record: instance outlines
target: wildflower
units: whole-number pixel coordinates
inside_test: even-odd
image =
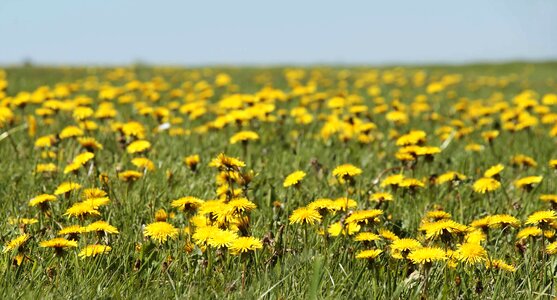
[[[486,261],[486,267],[489,268],[498,269],[503,270],[509,272],[515,272],[516,270],[517,269],[513,266],[501,260],[497,259],[494,259]]]
[[[96,188],[89,188],[82,190],[82,198],[84,199],[99,198],[104,197],[108,194],[106,192],[100,189]]]
[[[361,228],[360,224],[354,223],[350,223],[342,224],[341,222],[337,222],[332,224],[331,224],[327,230],[327,232],[330,236],[335,237],[341,235],[341,234],[346,235],[352,235],[358,232]]]
[[[200,246],[204,246],[208,245],[209,241],[212,237],[217,231],[222,230],[215,226],[199,226],[196,230],[192,237],[196,244]],[[203,220],[204,224],[207,221]]]
[[[301,224],[308,224],[312,225],[317,222],[321,222],[321,216],[317,210],[311,208],[305,207],[301,207],[293,211],[289,219],[291,225],[292,224],[296,223]]]
[[[129,170],[128,170],[118,173],[118,178],[123,181],[126,182],[132,182],[137,180],[142,177],[142,173],[141,173],[137,171]]]
[[[557,254],[557,242],[553,242],[546,246],[546,253],[553,255]]]
[[[198,163],[199,165],[200,159],[199,155],[195,154],[196,155],[191,155],[184,158],[184,161],[187,166],[193,171],[197,171],[196,170]]]
[[[365,242],[369,242],[379,240],[382,238],[378,235],[370,232],[360,232],[362,233],[358,233],[354,239],[356,241]]]
[[[58,231],[58,235],[76,235],[81,233],[86,232],[86,228],[82,226],[78,225],[72,225],[65,227]]]
[[[81,185],[77,183],[71,182],[63,182],[57,187],[54,193],[56,195],[66,194],[74,190],[77,190],[81,188]]]
[[[341,209],[332,199],[322,198],[313,201],[307,205],[308,208],[317,210],[322,214],[326,212],[336,212],[336,211]]]
[[[496,165],[491,167],[487,170],[484,173],[484,177],[491,178],[496,176],[500,174],[504,169],[504,165],[500,164],[498,164]]]
[[[104,221],[97,221],[88,225],[84,227],[84,232],[102,232],[112,234],[118,234],[119,232],[117,228],[109,224],[108,222]]]
[[[143,169],[151,171],[155,169],[155,166],[153,162],[147,158],[142,157],[139,157],[132,159],[132,161],[131,161],[133,165],[141,169]]]
[[[57,199],[54,195],[46,194],[41,194],[29,200],[29,206],[34,206],[47,204],[45,203],[49,202],[54,201]]]
[[[156,222],[149,224],[145,227],[144,231],[144,235],[160,243],[166,242],[168,238],[174,239],[178,234],[178,229],[173,226],[173,225],[166,222]]]
[[[533,185],[541,182],[543,178],[542,176],[529,176],[516,180],[514,183],[514,185],[518,188],[523,188],[526,190],[531,190]]]
[[[408,255],[408,258],[415,264],[421,264],[432,263],[438,261],[443,261],[447,259],[446,253],[443,249],[434,247],[423,247],[412,250]]]
[[[306,175],[306,173],[302,171],[295,171],[287,176],[283,183],[283,187],[297,186]]]
[[[520,221],[516,218],[512,216],[505,214],[499,214],[497,215],[492,215],[489,219],[489,227],[502,227],[509,226],[514,227],[516,228],[520,226]]]
[[[259,135],[255,132],[251,131],[242,131],[237,133],[230,138],[230,142],[231,144],[235,144],[238,142],[246,142],[252,140],[257,140],[259,139]]]
[[[236,255],[249,252],[251,251],[255,251],[263,248],[263,246],[262,242],[258,239],[250,236],[251,237],[239,237],[237,238],[230,244],[229,249],[231,253]]]
[[[82,137],[78,138],[78,141],[82,147],[92,152],[96,150],[101,150],[103,149],[103,145],[96,140],[95,138],[91,137]]]
[[[398,146],[403,146],[414,145],[418,144],[425,143],[426,139],[426,132],[425,132],[421,130],[413,130],[406,134],[401,136],[397,139],[396,144]]]
[[[232,244],[234,240],[238,238],[237,234],[235,232],[228,230],[221,230],[219,229],[218,231],[214,232],[212,236],[209,238],[208,243],[211,246],[217,248],[228,248]]]
[[[402,239],[398,239],[394,240],[390,246],[391,252],[392,257],[398,259],[406,258],[407,256],[411,251],[422,247],[421,243],[418,241],[414,239],[408,238],[404,238]]]
[[[337,166],[333,171],[333,175],[340,179],[347,180],[349,180],[356,176],[362,174],[362,169],[358,168],[351,164],[342,164],[344,165]]]
[[[4,245],[3,252],[4,253],[14,250],[15,250],[21,247],[29,240],[30,236],[30,235],[25,233],[9,241]]]
[[[517,235],[517,239],[522,240],[526,239],[530,237],[535,237],[540,236],[542,235],[542,231],[540,228],[533,226],[529,226],[531,227],[526,227],[519,231]]]
[[[383,211],[378,209],[375,209],[371,210],[362,210],[353,212],[351,215],[346,218],[345,222],[348,223],[354,223],[362,225],[363,224],[367,224],[369,220],[370,221],[374,222],[374,219],[383,214]]]
[[[468,178],[464,175],[460,173],[452,171],[448,171],[450,172],[447,172],[438,176],[435,182],[437,183],[435,184],[442,184],[448,182],[462,181],[467,179]]]
[[[434,222],[428,223],[423,224],[420,228],[420,230],[425,231],[427,239],[435,239],[439,237],[444,238],[450,238],[451,235],[457,235],[465,233],[468,229],[467,226],[456,222],[452,220],[442,220]]]
[[[91,204],[87,202],[78,202],[73,205],[69,208],[68,208],[64,214],[65,215],[69,217],[83,217],[87,215],[100,215],[100,212]]]
[[[525,224],[539,225],[540,226],[546,225],[556,220],[557,220],[557,216],[554,210],[546,210],[544,211],[539,211],[535,212],[529,216]]]
[[[389,201],[393,201],[394,198],[392,194],[391,193],[383,192],[377,192],[379,193],[374,193],[370,196],[370,200],[373,201],[381,203],[382,202]]]
[[[67,139],[69,138],[83,136],[84,133],[83,130],[78,127],[74,126],[67,126],[62,130],[58,136],[63,140],[63,139]]]
[[[357,207],[358,204],[357,203],[355,200],[344,197],[342,197],[334,200],[334,207],[338,209],[336,210],[340,210],[345,211],[351,208]]]
[[[226,156],[223,152],[210,162],[209,166],[218,168],[219,170],[223,171],[227,171],[238,170],[243,167],[245,167],[245,163],[240,160],[236,158]]]
[[[400,174],[395,174],[397,175],[392,175],[387,177],[382,181],[380,186],[383,187],[390,186],[397,187],[402,183],[405,178],[404,179],[404,175]]]
[[[488,177],[478,179],[473,185],[473,188],[475,192],[485,194],[483,193],[495,191],[500,188],[501,184],[500,182],[492,178]]]
[[[372,260],[377,258],[383,251],[379,249],[371,249],[367,250],[364,250],[359,252],[356,256],[357,259],[365,259]]]
[[[258,207],[253,203],[246,198],[242,197],[240,198],[234,198],[230,200],[228,204],[230,208],[233,212],[234,214],[238,214],[250,211]]]
[[[522,154],[518,154],[520,155],[513,156],[511,160],[511,164],[516,167],[535,167],[537,166],[537,162],[531,157]]]
[[[58,254],[62,254],[63,250],[67,248],[74,248],[78,245],[76,241],[66,240],[68,239],[62,238],[54,238],[52,239],[40,242],[39,246],[42,247],[55,249],[56,253]]]
[[[193,211],[199,208],[205,201],[195,197],[190,196],[186,196],[173,201],[170,206],[174,207],[179,208],[184,211]]]
[[[380,229],[379,232],[380,236],[381,236],[385,239],[390,241],[393,242],[399,239],[399,238],[396,234],[389,230],[382,228],[384,229]]]
[[[95,245],[87,245],[84,249],[79,252],[78,256],[82,258],[90,257],[94,257],[100,254],[105,254],[111,251],[112,250],[111,246],[94,244]]]
[[[37,164],[35,171],[38,173],[53,173],[57,172],[58,168],[55,164],[51,163],[45,163],[43,164]]]
[[[480,245],[476,243],[464,243],[458,248],[457,253],[457,259],[468,264],[474,264],[479,263],[485,261],[487,257],[487,253],[485,249]]]
[[[139,140],[133,142],[127,146],[126,151],[131,154],[142,153],[146,151],[151,148],[151,144],[149,141],[143,140]]]

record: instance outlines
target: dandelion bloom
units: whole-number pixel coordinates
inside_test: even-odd
[[[156,222],[149,224],[145,227],[144,231],[144,235],[160,243],[166,242],[169,237],[174,239],[178,234],[178,229],[173,226],[173,225],[166,222]]]
[[[91,137],[82,137],[78,138],[78,141],[82,147],[88,150],[88,151],[101,150],[103,149],[103,145],[100,143],[95,139]]]
[[[259,139],[259,135],[255,132],[251,131],[242,131],[237,133],[230,138],[230,142],[231,144],[235,144],[239,142],[246,142],[252,140],[257,140]]]
[[[364,250],[359,252],[356,256],[357,259],[365,259],[372,260],[377,258],[383,251],[379,249],[371,249],[367,250]]]
[[[44,204],[48,202],[54,201],[57,199],[56,196],[48,194],[41,194],[29,200],[29,206],[43,205]]]
[[[86,228],[82,226],[78,225],[72,225],[65,227],[58,231],[58,235],[76,235],[82,233],[86,231]]]
[[[59,195],[71,192],[71,191],[76,190],[81,188],[81,185],[77,183],[71,182],[63,182],[57,187],[54,193],[55,195]]]
[[[392,194],[387,192],[376,192],[378,193],[374,193],[370,196],[370,200],[373,201],[378,202],[393,201],[394,198]]]
[[[496,165],[491,167],[484,172],[484,177],[486,177],[490,178],[500,174],[504,169],[505,168],[504,165],[500,164],[498,164]]]
[[[3,253],[5,253],[12,250],[15,250],[22,246],[29,240],[30,236],[30,235],[25,233],[9,241],[5,244],[3,249]]]
[[[468,264],[474,264],[484,262],[487,258],[487,252],[481,245],[474,243],[464,243],[458,248],[457,253],[457,259]]]
[[[111,246],[94,244],[95,245],[88,245],[83,249],[79,252],[78,256],[82,258],[90,257],[94,257],[100,254],[105,254],[111,251],[112,250]]]
[[[238,238],[238,235],[234,232],[230,230],[226,230],[218,229],[220,230],[214,232],[210,238],[208,240],[208,245],[212,247],[219,248],[227,248],[232,244],[234,240]]]
[[[301,224],[308,224],[312,225],[316,223],[321,221],[321,216],[317,210],[311,208],[305,207],[301,207],[293,211],[289,219],[291,225],[292,224],[296,223]]]
[[[513,266],[509,264],[508,264],[502,260],[497,259],[494,259],[486,261],[486,266],[488,269],[490,268],[502,270],[509,272],[515,272],[516,270],[517,269]]]
[[[224,153],[220,153],[217,157],[212,160],[209,164],[210,167],[215,167],[221,170],[226,171],[237,170],[243,167],[245,167],[245,163],[242,161],[236,158],[226,156]]]
[[[466,180],[468,178],[466,176],[460,173],[452,171],[450,171],[445,173],[438,176],[435,182],[437,184],[443,184],[447,182],[451,182],[460,181]]]
[[[288,187],[298,185],[301,181],[306,175],[307,174],[303,171],[295,171],[287,176],[284,181],[283,184],[284,187]]]
[[[100,220],[102,221],[97,221],[88,225],[84,227],[84,232],[102,232],[112,234],[118,234],[119,232],[117,228],[111,225],[108,222]]]
[[[378,235],[370,232],[361,232],[356,235],[354,239],[355,241],[364,242],[369,242],[379,240],[382,238]]]
[[[424,247],[412,250],[408,255],[408,259],[409,259],[415,264],[421,264],[432,263],[438,261],[443,261],[447,259],[446,253],[443,249],[434,247]]]
[[[520,226],[520,221],[516,218],[510,215],[506,214],[500,214],[496,215],[492,215],[489,219],[489,227],[496,227],[494,228],[509,226],[514,227],[516,228]]]
[[[233,212],[234,214],[238,214],[251,211],[257,208],[257,205],[246,198],[245,197],[241,197],[239,198],[233,198],[233,199],[229,201],[228,205]]]
[[[83,217],[87,215],[100,215],[100,212],[90,203],[86,201],[87,202],[80,202],[76,203],[69,208],[68,208],[64,214],[65,215],[69,217]]]
[[[126,147],[126,151],[131,154],[140,153],[147,151],[151,147],[151,143],[149,141],[143,140],[139,140],[133,142]]]
[[[492,178],[488,177],[484,177],[475,181],[473,185],[473,188],[475,192],[483,194],[489,192],[495,191],[501,187],[501,183],[498,181]]]
[[[371,210],[361,210],[353,212],[351,215],[346,218],[345,223],[349,223],[366,224],[370,221],[373,222],[375,218],[383,214],[383,211],[378,209],[375,209]]]
[[[542,231],[540,228],[533,226],[529,226],[531,227],[526,227],[520,230],[517,234],[517,239],[522,240],[526,239],[530,237],[535,237],[540,236],[542,235]]]
[[[345,179],[354,177],[361,174],[362,170],[359,168],[351,164],[342,164],[344,165],[337,166],[333,171],[333,175],[337,177],[338,178]]]
[[[40,247],[54,248],[56,249],[73,248],[77,247],[77,242],[75,241],[68,240],[64,238],[54,238],[52,239],[40,242]]]
[[[236,255],[249,252],[250,251],[254,251],[258,249],[262,249],[263,248],[263,244],[262,243],[259,239],[252,237],[238,237],[230,244],[229,249],[232,253]]]
[[[184,211],[193,211],[200,207],[205,201],[195,197],[190,196],[186,196],[173,201],[171,204],[172,207],[179,208]]]
[[[535,184],[537,184],[541,182],[543,178],[543,176],[529,176],[516,180],[514,183],[514,185],[518,188],[530,189]]]
[[[132,170],[128,170],[118,173],[118,178],[123,181],[126,182],[132,182],[137,180],[142,177],[142,173]]]
[[[131,163],[135,166],[141,169],[145,169],[151,171],[155,169],[155,166],[153,162],[147,158],[143,157],[139,157],[132,159]]]
[[[557,219],[557,214],[552,210],[545,210],[543,211],[538,211],[531,214],[528,218],[525,224],[540,225],[548,224],[551,223]]]
[[[439,221],[428,223],[423,224],[420,228],[420,230],[425,231],[427,239],[435,239],[440,237],[444,237],[450,235],[458,235],[464,233],[469,230],[467,226],[456,222],[452,220],[439,220]]]
[[[553,242],[546,246],[546,253],[553,255],[557,254],[557,242]]]
[[[191,155],[184,158],[184,163],[193,171],[195,171],[200,161],[200,159],[199,155],[195,154],[193,155]]]
[[[401,238],[403,239],[398,239],[393,241],[390,246],[391,252],[392,257],[398,259],[406,258],[410,251],[417,249],[422,247],[422,244],[417,240],[410,238]]]

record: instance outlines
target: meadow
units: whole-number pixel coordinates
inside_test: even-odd
[[[0,243],[0,298],[75,298],[112,299],[170,298],[295,299],[472,299],[528,299],[556,297],[557,210],[557,62],[459,66],[256,68],[240,67],[185,68],[136,66],[123,68],[7,67],[0,71]]]

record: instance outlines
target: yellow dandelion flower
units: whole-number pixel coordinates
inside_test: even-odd
[[[132,159],[131,163],[135,166],[141,169],[145,169],[151,171],[155,169],[155,166],[153,162],[147,158],[143,157],[139,157]]]
[[[253,140],[257,140],[259,139],[259,135],[255,132],[251,131],[242,131],[237,133],[230,138],[230,142],[231,144],[235,144],[239,142],[245,142]]]
[[[100,215],[100,212],[91,205],[90,203],[86,202],[78,202],[73,205],[69,208],[68,208],[64,214],[65,215],[69,217],[83,217],[89,215]]]
[[[364,242],[369,242],[379,240],[382,238],[378,235],[370,232],[361,232],[356,235],[354,239],[355,241]]]
[[[288,187],[298,185],[301,181],[306,175],[306,173],[302,171],[295,171],[287,176],[284,181],[283,184],[284,187]]]
[[[501,187],[501,183],[498,181],[492,178],[488,177],[484,177],[475,181],[473,185],[473,188],[475,192],[483,194],[489,192],[495,191]]]
[[[530,237],[535,237],[540,236],[542,235],[542,231],[540,228],[533,226],[529,226],[531,227],[526,227],[521,230],[517,233],[517,239],[522,240],[526,239]]]
[[[5,244],[3,249],[3,253],[5,253],[9,251],[16,250],[22,246],[29,240],[30,236],[30,235],[25,233],[9,241]]]
[[[458,248],[456,256],[458,260],[466,263],[467,264],[474,264],[484,262],[487,258],[487,251],[480,245],[476,243],[464,243]]]
[[[423,264],[430,263],[447,260],[447,256],[445,251],[443,249],[434,247],[423,247],[412,250],[408,255],[408,258],[415,264]]]
[[[543,176],[528,176],[514,181],[514,185],[518,188],[531,189],[534,184],[537,184],[541,182],[543,178]]]
[[[66,227],[65,227],[58,231],[58,235],[76,235],[85,232],[86,228],[82,226],[78,225],[71,225]]]
[[[377,258],[383,251],[379,249],[371,249],[367,250],[364,250],[359,252],[356,256],[357,259],[363,259],[372,260]]]
[[[291,216],[289,218],[290,224],[298,223],[299,224],[308,224],[312,225],[316,223],[321,221],[321,216],[317,210],[311,208],[305,207],[300,207],[292,212]]]
[[[94,244],[95,245],[88,245],[79,252],[78,256],[82,258],[90,257],[94,257],[101,254],[105,254],[111,251],[112,250],[111,246]]]
[[[504,165],[500,164],[498,164],[496,165],[491,167],[484,172],[484,177],[486,177],[490,178],[500,174],[504,169],[505,168]]]
[[[348,223],[354,223],[362,225],[362,224],[366,224],[369,222],[374,222],[376,218],[383,214],[383,211],[379,209],[374,209],[372,210],[361,210],[353,212],[351,215],[346,218],[345,222]]]
[[[196,154],[192,155],[191,155],[184,158],[184,163],[193,171],[195,171],[200,161],[200,156]]]
[[[409,253],[414,250],[422,247],[421,243],[417,240],[410,238],[403,238],[401,239],[397,239],[392,242],[390,246],[391,251],[391,255],[393,258],[400,259],[406,258]]]
[[[119,232],[117,228],[111,225],[108,222],[100,220],[102,221],[97,221],[88,225],[84,227],[84,232],[102,232],[110,234],[118,234]]]
[[[216,157],[216,158],[212,160],[209,164],[210,167],[215,167],[223,171],[228,171],[237,170],[243,167],[245,167],[245,163],[242,161],[236,158],[226,156],[223,152]]]
[[[345,180],[349,178],[352,178],[362,173],[361,169],[351,164],[342,164],[344,165],[337,166],[333,171],[333,175],[340,179],[344,179]]]
[[[126,151],[131,154],[140,153],[142,153],[146,151],[151,148],[151,144],[149,141],[143,140],[138,140],[133,142],[126,147]]]
[[[166,242],[168,238],[175,239],[179,232],[177,228],[175,228],[172,224],[165,222],[155,222],[150,224],[145,227],[144,231],[144,235],[160,243]]]
[[[215,232],[214,232],[212,236],[210,237],[208,241],[208,245],[215,248],[226,248],[230,247],[234,240],[236,240],[238,237],[236,233],[232,231],[228,230],[219,230]]]
[[[118,173],[118,177],[121,181],[128,182],[132,182],[137,180],[142,177],[142,173],[132,170],[128,170]]]
[[[244,253],[250,252],[251,251],[255,251],[263,248],[263,244],[262,243],[259,239],[252,237],[238,237],[230,244],[229,249],[230,250],[232,254],[237,255]]]
[[[39,246],[41,247],[50,248],[60,249],[69,248],[74,248],[78,245],[76,241],[66,240],[68,239],[62,238],[54,238],[52,239],[40,242]]]
[[[55,195],[59,195],[71,192],[71,191],[80,189],[81,187],[81,185],[77,183],[71,182],[63,182],[57,187],[54,193]]]
[[[528,218],[525,224],[540,225],[548,224],[556,220],[557,220],[557,214],[552,210],[545,210],[543,211],[538,211],[531,214]]]
[[[493,260],[488,260],[486,263],[486,267],[489,268],[497,269],[502,270],[509,272],[516,272],[516,268],[513,266],[509,264],[508,264],[502,260],[496,259],[491,259]]]
[[[56,196],[48,194],[41,194],[29,200],[29,206],[33,206],[42,205],[48,202],[51,202],[56,200],[57,199]]]
[[[387,192],[376,192],[378,193],[374,193],[370,196],[370,200],[373,201],[378,202],[393,201],[394,198],[392,194]]]
[[[195,197],[190,196],[186,196],[173,201],[171,204],[172,207],[179,208],[184,211],[193,211],[199,208],[205,201]]]

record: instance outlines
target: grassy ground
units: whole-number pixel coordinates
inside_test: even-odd
[[[392,68],[320,68],[296,69],[230,68],[226,69],[132,68],[119,70],[94,68],[6,68],[3,77],[8,86],[0,97],[0,135],[0,158],[1,240],[4,244],[24,233],[30,236],[23,246],[7,250],[0,256],[1,298],[146,298],[342,298],[554,298],[557,261],[549,248],[555,239],[553,220],[557,218],[550,204],[539,200],[541,194],[555,194],[555,172],[548,162],[557,158],[552,130],[557,120],[551,94],[557,91],[557,63],[520,64]],[[221,152],[246,162],[241,171],[254,170],[253,181],[242,189],[242,195],[258,206],[248,214],[250,226],[237,234],[257,237],[264,247],[243,255],[199,243],[184,231],[198,232],[190,214],[171,207],[172,201],[190,195],[204,200],[217,199],[217,169],[207,166]],[[107,192],[111,202],[99,208],[100,216],[78,218],[65,216],[66,210],[83,197],[78,190],[56,198],[45,213],[27,203],[38,194],[52,194],[62,182],[71,180],[87,188],[99,187]],[[84,131],[82,136],[94,137],[104,148],[95,152],[95,158],[73,173],[62,172],[75,156],[85,151],[76,137],[60,139],[47,149],[35,145],[40,136],[60,134],[67,125],[84,126],[83,121],[93,121],[99,128]],[[77,238],[78,246],[57,255],[53,249],[40,247],[40,242],[56,237],[60,229],[73,224],[85,225],[104,219],[119,230],[118,234],[81,233]],[[429,264],[393,258],[392,238],[382,230],[447,251],[444,257]],[[299,224],[288,221],[293,211],[319,198],[336,199],[347,196],[357,202],[357,207],[325,214],[314,224]],[[350,214],[363,209],[382,209],[382,215],[359,227],[359,231],[377,233],[381,239],[366,243],[355,241],[356,231],[349,234],[322,233],[333,223],[343,224]],[[439,147],[440,153],[411,160],[394,155],[402,148],[395,141],[411,130],[422,130],[428,135],[423,145]],[[180,233],[162,244],[143,235],[145,226],[155,221],[155,213],[162,208],[168,213],[167,222],[180,229]],[[433,220],[429,212],[442,210],[467,229],[455,234],[442,227],[439,235],[428,238],[420,227]],[[473,187],[486,169],[499,163],[506,167],[497,178],[501,186],[491,193],[478,193]],[[476,219],[504,213],[518,218],[520,226],[468,226]],[[75,116],[76,107],[90,107],[97,113],[102,102],[112,102],[117,115],[107,120],[94,115],[80,119]],[[419,180],[424,187],[394,188],[380,185],[385,178],[396,173]],[[468,263],[460,245],[471,242],[474,229],[484,234],[476,243],[487,253],[477,255],[477,263]],[[363,171],[351,182],[340,183],[331,173],[337,166],[350,163]],[[142,124],[146,130],[143,138],[122,134],[115,125],[133,120]],[[109,245],[112,250],[94,257],[79,257],[80,251],[89,244]],[[243,129],[257,132],[259,140],[233,144],[228,140]],[[135,139],[149,140],[151,148],[143,154],[127,153],[126,148]],[[307,174],[296,187],[283,187],[285,176],[300,169]],[[436,185],[436,176],[455,170],[468,178]],[[133,157],[148,157],[155,169],[143,172],[131,163]],[[132,183],[118,179],[123,170],[139,170],[143,176]],[[382,191],[392,193],[394,201],[381,203],[368,200],[371,194]],[[543,176],[543,181],[521,188],[515,181],[530,175]],[[521,240],[516,234],[530,225],[546,231],[544,236],[535,233]],[[199,154],[200,163],[195,173],[183,162],[184,156]],[[356,259],[361,250],[382,249],[382,253],[374,259]],[[497,258],[516,268],[513,272],[487,266]],[[50,162],[57,166],[58,172],[37,173],[37,165]],[[531,224],[524,224],[535,211],[547,211],[549,216]],[[531,157],[537,165],[519,162],[513,166],[512,157],[521,154]],[[262,103],[270,110],[262,118],[248,112]],[[198,118],[182,106],[194,103],[200,109]],[[358,124],[376,124],[370,131],[358,132]],[[227,73],[232,81],[217,84],[215,78]],[[496,129],[499,135],[489,142],[485,133]],[[230,221],[219,224],[222,229],[237,230]],[[40,107],[52,109],[52,116],[41,116]],[[397,110],[407,121],[396,121],[391,116]],[[220,100],[235,94],[247,95],[225,102]],[[35,218],[35,224],[22,224],[21,218]],[[61,109],[53,109],[52,98],[61,101]],[[155,130],[159,125],[169,122],[169,130]],[[478,144],[478,151],[465,150],[471,144]],[[53,151],[52,158],[44,158],[44,151]],[[222,129],[215,120],[227,120]],[[100,174],[109,176],[107,181],[100,180]],[[130,88],[135,79],[138,88]]]

